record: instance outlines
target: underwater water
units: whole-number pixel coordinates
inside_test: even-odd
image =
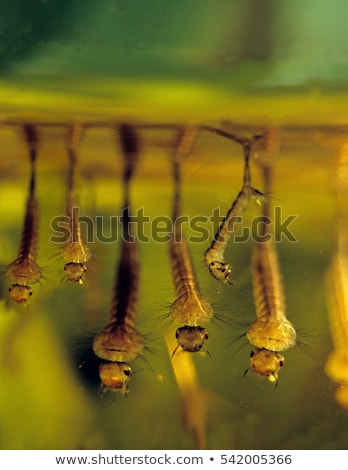
[[[67,127],[64,123],[38,124],[37,129],[40,141],[36,165],[36,188],[40,211],[38,262],[43,271],[43,278],[33,286],[33,295],[26,306],[9,301],[8,279],[2,274],[1,353],[1,449],[63,448],[69,449],[188,449],[200,447],[214,449],[346,449],[348,414],[334,399],[335,386],[324,370],[327,358],[333,348],[328,319],[327,298],[332,287],[325,279],[336,248],[335,178],[338,158],[346,135],[340,128],[282,126],[280,148],[273,164],[272,194],[268,195],[280,218],[276,245],[285,294],[287,316],[297,330],[297,345],[283,353],[285,360],[277,386],[266,378],[248,371],[252,347],[245,336],[247,327],[255,318],[251,265],[253,235],[248,233],[241,241],[228,243],[225,256],[232,266],[232,285],[219,282],[211,276],[203,261],[204,252],[210,245],[217,228],[216,208],[223,217],[240,189],[243,170],[243,153],[239,145],[210,132],[200,130],[192,150],[182,165],[182,212],[188,220],[184,227],[202,295],[214,306],[215,316],[209,324],[208,354],[176,353],[190,358],[181,371],[194,381],[199,390],[191,399],[179,386],[173,368],[176,326],[169,318],[169,308],[175,299],[168,249],[168,221],[171,215],[173,187],[170,159],[176,136],[173,127],[138,125],[139,161],[131,186],[133,212],[140,208],[146,220],[139,231],[140,279],[138,329],[145,337],[145,352],[133,362],[127,397],[117,392],[99,393],[98,361],[91,349],[92,338],[107,324],[120,248],[116,219],[122,206],[122,160],[115,123],[86,126],[78,152],[78,193],[81,220],[89,220],[83,228],[92,256],[83,285],[65,281],[59,243],[52,242],[55,216],[64,215],[68,161],[65,146]],[[21,234],[30,169],[26,145],[19,125],[3,125],[0,136],[3,158],[1,162],[1,264],[5,267],[15,258]],[[260,205],[251,200],[240,227],[250,227],[261,213]],[[262,192],[263,184],[257,155],[252,154],[250,165],[253,185]],[[249,136],[260,129],[256,126],[223,123],[222,127],[243,136]]]

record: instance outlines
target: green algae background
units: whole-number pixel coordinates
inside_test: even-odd
[[[8,302],[8,281],[1,276],[0,355],[0,448],[5,449],[194,449],[198,445],[186,426],[183,407],[162,335],[176,329],[165,317],[174,298],[166,242],[142,243],[139,330],[146,335],[148,351],[135,363],[128,396],[98,396],[97,364],[90,349],[91,340],[108,319],[119,246],[117,241],[91,244],[95,260],[82,287],[61,282],[63,275],[58,246],[50,243],[52,218],[64,212],[67,162],[64,125],[75,121],[109,125],[88,128],[79,150],[81,214],[92,217],[103,216],[105,237],[111,233],[111,217],[119,214],[122,196],[121,157],[111,123],[173,123],[200,122],[239,127],[244,134],[269,124],[284,128],[281,152],[274,169],[274,204],[281,206],[283,215],[297,215],[291,227],[298,242],[283,241],[277,246],[285,287],[288,316],[299,332],[298,347],[285,353],[286,363],[279,375],[278,388],[252,374],[242,377],[249,364],[250,345],[242,335],[255,314],[252,294],[250,264],[252,241],[229,247],[227,255],[235,269],[235,286],[219,286],[204,268],[203,255],[217,227],[210,225],[208,239],[190,245],[201,289],[214,306],[217,319],[209,326],[209,357],[194,357],[199,379],[209,398],[206,433],[208,449],[347,449],[348,414],[333,401],[333,386],[324,371],[326,358],[332,347],[328,328],[325,275],[335,248],[334,180],[337,156],[346,137],[347,113],[347,33],[344,22],[347,7],[344,1],[263,1],[144,1],[62,2],[47,1],[1,2],[0,127],[1,156],[0,163],[1,264],[4,268],[15,257],[19,241],[29,175],[25,145],[17,124],[22,122],[55,123],[60,125],[39,128],[41,137],[37,179],[40,214],[39,261],[44,270],[44,279],[36,286],[29,307],[19,308]],[[239,190],[242,174],[241,148],[216,136],[201,132],[183,172],[184,214],[210,217],[216,207],[224,214]],[[172,132],[159,129],[140,131],[141,159],[132,187],[133,207],[142,208],[151,218],[170,215],[172,191],[169,157],[174,139]],[[252,162],[253,178],[262,191],[262,183],[256,162]],[[251,205],[246,216],[252,218],[261,209]]]

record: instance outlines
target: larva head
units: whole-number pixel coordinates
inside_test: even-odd
[[[83,277],[85,273],[87,270],[87,266],[83,263],[75,263],[72,262],[65,264],[64,269],[65,274],[68,281],[77,283],[82,284],[83,282]]]
[[[232,270],[230,265],[228,263],[224,263],[217,261],[212,261],[209,265],[209,269],[212,276],[218,280],[220,280],[228,282],[228,278]]]
[[[22,304],[26,303],[28,300],[32,295],[32,289],[30,286],[17,284],[14,284],[9,287],[9,293],[12,301]]]
[[[284,357],[280,354],[276,352],[266,349],[262,349],[256,348],[251,352],[250,357],[251,367],[245,373],[252,369],[256,374],[266,377],[273,383],[277,384],[278,380],[278,372],[284,364]]]
[[[110,362],[101,364],[99,370],[99,374],[102,385],[104,391],[109,390],[121,392],[125,397],[128,391],[128,382],[132,372],[130,367],[127,363],[121,362]]]
[[[229,264],[217,259],[218,256],[215,250],[210,248],[204,253],[204,261],[206,266],[208,267],[211,274],[215,279],[224,281],[229,283],[228,278],[232,270],[231,266]]]
[[[178,347],[181,347],[183,351],[190,352],[197,352],[201,351],[205,344],[208,339],[209,335],[207,329],[200,326],[184,326],[177,329],[176,336]],[[177,348],[176,348],[172,355],[174,355]]]

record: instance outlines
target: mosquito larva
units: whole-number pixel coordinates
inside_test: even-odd
[[[200,294],[186,240],[179,242],[172,241],[170,251],[172,270],[177,298],[170,308],[170,316],[175,323],[185,325],[177,329],[176,333],[176,337],[178,345],[173,355],[179,347],[184,351],[193,352],[201,351],[209,337],[208,330],[200,325],[210,321],[213,317],[214,313],[211,306]]]
[[[342,148],[339,157],[338,168],[336,182],[337,218],[337,248],[329,270],[327,295],[329,322],[333,344],[333,350],[330,354],[326,362],[325,369],[327,374],[336,385],[335,394],[335,399],[343,408],[348,409],[348,286],[348,238],[347,234],[348,224],[348,215],[346,202],[347,198],[348,164],[348,144],[344,144]]]
[[[20,244],[17,257],[7,268],[6,273],[9,280],[12,284],[9,288],[10,297],[14,302],[24,304],[32,295],[32,290],[31,285],[37,283],[41,279],[42,275],[41,269],[36,261],[38,245],[39,209],[35,193],[36,185],[36,161],[38,146],[38,137],[35,126],[27,125],[24,128],[25,137],[28,145],[31,167],[29,194],[26,205],[26,209]]]
[[[229,278],[233,268],[225,260],[225,251],[236,223],[240,221],[241,215],[246,209],[249,202],[252,197],[260,197],[263,193],[252,187],[251,183],[250,168],[250,156],[252,148],[254,142],[262,137],[260,133],[249,139],[235,136],[216,130],[212,130],[216,133],[229,138],[242,145],[244,154],[244,164],[243,183],[242,187],[223,220],[217,232],[211,245],[204,253],[204,262],[211,274],[215,279],[230,283]]]
[[[139,271],[140,269],[137,244],[131,230],[129,196],[129,185],[134,172],[137,159],[135,155],[138,151],[137,138],[132,127],[124,124],[120,129],[121,143],[125,161],[125,167],[123,176],[124,192],[124,202],[122,212],[122,237],[121,254],[116,273],[113,298],[111,308],[109,324],[96,336],[93,342],[93,349],[96,356],[105,361],[100,366],[99,373],[103,390],[109,389],[122,392],[126,396],[128,389],[128,382],[132,372],[129,362],[141,356],[145,345],[143,337],[136,328],[136,323],[138,312]]]
[[[66,214],[68,218],[68,238],[61,251],[61,256],[65,262],[64,269],[65,276],[68,281],[82,284],[84,276],[87,270],[87,264],[91,257],[91,253],[89,247],[83,242],[81,231],[81,226],[79,218],[79,209],[77,201],[75,186],[75,175],[77,163],[77,159],[76,148],[80,141],[82,132],[82,125],[73,125],[69,131],[67,150],[69,158],[68,183],[68,190],[66,204]]]
[[[336,254],[332,262],[329,280],[330,280],[328,296],[328,306],[330,329],[334,348],[328,357],[325,366],[325,371],[330,378],[337,386],[335,392],[335,397],[338,403],[343,407],[348,409],[348,290],[347,286],[348,278],[348,255]]]
[[[252,273],[254,298],[257,318],[249,325],[246,335],[250,343],[255,346],[250,356],[252,366],[246,372],[252,370],[259,375],[268,377],[271,382],[277,383],[279,370],[285,362],[282,352],[296,345],[296,332],[292,324],[287,318],[283,286],[276,249],[272,236],[267,231],[266,219],[270,219],[269,201],[263,200],[263,214],[264,218],[263,229],[259,239],[254,245],[252,259]],[[269,190],[270,174],[270,167],[264,166],[263,173],[266,189]]]
[[[137,249],[134,241],[130,241],[125,239],[122,244],[121,253],[121,258],[119,262],[115,285],[114,294],[111,309],[110,322],[95,338],[93,342],[93,349],[95,354],[100,358],[108,362],[102,362],[99,370],[102,386],[108,389],[121,391],[125,395],[128,390],[128,381],[131,374],[131,368],[128,363],[140,356],[144,348],[144,340],[142,336],[136,328],[138,285],[138,272],[139,268],[138,261]],[[129,226],[126,225],[123,235],[129,230]]]
[[[251,365],[253,369],[257,374],[268,377],[270,381],[277,382],[279,369],[284,365],[284,357],[279,353],[295,346],[296,340],[296,332],[290,321],[286,318],[284,296],[282,282],[279,270],[279,266],[274,244],[272,240],[267,241],[256,243],[253,253],[252,266],[255,305],[257,318],[249,326],[246,335],[250,343],[256,347],[251,354]]]
[[[182,159],[187,156],[194,142],[196,131],[195,127],[187,126],[180,134],[172,163],[174,184],[173,213],[172,217],[173,229],[171,236],[169,248],[173,280],[177,297],[170,309],[170,316],[175,323],[184,325],[176,330],[177,346],[173,352],[173,356],[179,347],[182,351],[193,352],[202,351],[209,336],[207,329],[200,325],[210,321],[214,314],[212,307],[201,295],[199,289],[188,246],[179,222],[181,193],[181,174],[180,167]]]

